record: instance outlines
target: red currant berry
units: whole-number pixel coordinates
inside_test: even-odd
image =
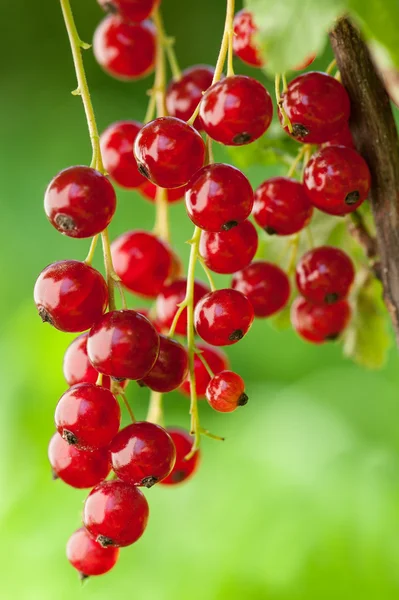
[[[47,188],[44,200],[44,206],[46,214],[50,222],[60,233],[75,238],[86,238],[96,235],[104,230],[109,224],[115,212],[116,206],[116,197],[114,189],[106,177],[94,169],[84,166],[73,166],[62,171],[55,176]]]
[[[126,546],[130,545],[139,539],[146,528],[149,512],[148,504],[142,492],[136,487],[121,481],[115,480],[101,483],[92,490],[87,498],[84,506],[83,519],[84,525],[92,537],[103,547],[116,546]]]
[[[137,191],[146,199],[153,203],[155,202],[156,197],[157,187],[150,181],[146,180],[146,182],[140,186]],[[181,201],[183,201],[186,188],[185,186],[179,188],[167,189],[166,192],[167,200],[170,204]]]
[[[289,300],[290,292],[290,285],[289,280],[285,272],[276,265],[265,261],[257,261],[252,263],[242,270],[235,273],[232,282],[232,288],[244,294],[251,302],[256,317],[268,317],[276,313],[284,308]]]
[[[190,181],[185,197],[186,207],[189,216],[195,225],[207,231],[216,232],[226,231],[236,226],[247,218],[250,214],[253,206],[254,196],[251,185],[243,173],[234,167],[227,164],[211,164],[198,171]]]
[[[196,346],[198,351],[201,353],[201,357],[205,360],[211,371],[215,374],[229,368],[229,363],[228,358],[224,351],[219,348],[215,348],[204,344],[198,343]],[[206,389],[211,379],[208,371],[203,362],[198,354],[195,354],[194,361],[194,368],[197,396],[200,398],[205,397]],[[179,389],[180,392],[189,397],[190,397],[190,381],[188,375]]]
[[[322,149],[312,156],[305,169],[304,178],[304,186],[307,194],[314,206],[328,214],[340,216],[350,213],[357,209],[367,197],[370,189],[371,181],[370,171],[364,159],[353,149],[342,146],[329,146]]]
[[[178,342],[163,335],[160,335],[160,349],[159,354],[154,366],[145,378],[140,381],[152,390],[164,393],[177,389],[183,382],[187,376],[188,368],[188,357],[186,349]]]
[[[168,428],[167,430],[175,445],[176,451],[176,462],[170,474],[160,482],[160,484],[167,485],[175,485],[183,482],[193,476],[199,466],[200,456],[200,452],[198,449],[189,460],[184,460],[191,450],[194,440],[186,430],[178,428]]]
[[[313,212],[313,208],[311,203],[302,184],[292,179],[285,177],[274,177],[262,183],[255,192],[255,199],[253,211],[253,215],[257,224],[261,227],[270,235],[274,234],[281,235],[290,235],[298,232],[308,225],[311,219]]]
[[[350,320],[351,312],[350,307],[347,301],[343,300],[331,305],[317,305],[310,302],[302,297],[298,297],[294,302],[291,308],[291,322],[293,327],[301,337],[310,342],[318,344],[337,339],[340,334],[345,328]]]
[[[210,381],[207,387],[206,393],[206,397],[211,407],[218,412],[231,412],[244,405],[248,402],[248,397],[245,392],[245,385],[243,380],[236,372],[225,370],[215,375]]]
[[[247,220],[241,223],[232,229],[218,233],[207,232],[203,231],[201,235],[199,248],[200,254],[208,268],[217,273],[226,274],[230,274],[247,266],[252,260],[256,253],[258,244],[258,238],[256,230],[252,223]]]
[[[350,112],[350,101],[347,93],[342,84],[333,77],[321,72],[307,72],[297,77],[290,82],[287,90],[282,97],[283,108],[292,125],[293,131],[291,135],[298,141],[306,143],[321,143],[326,142],[340,131],[348,123]],[[283,123],[283,115],[279,112],[279,121]],[[287,125],[284,130],[289,133]]]
[[[119,13],[122,18],[126,21],[136,22],[140,22],[148,18],[159,4],[160,0],[97,0],[103,9],[112,13]]]
[[[151,21],[144,21],[134,24],[126,22],[119,15],[109,15],[99,23],[94,35],[93,46],[94,56],[101,67],[110,75],[118,79],[130,81],[146,76],[152,72],[155,64],[156,44],[156,30]]]
[[[104,548],[94,540],[83,527],[73,533],[67,543],[66,552],[67,558],[70,563],[79,573],[81,579],[85,579],[91,576],[101,575],[106,573],[112,569],[116,563],[118,558],[119,552],[119,548]]]
[[[36,282],[34,290],[34,299],[40,316],[43,322],[47,322],[63,332],[80,332],[88,329],[103,315],[108,303],[108,289],[105,281],[101,274],[90,266],[83,262],[72,260],[64,260],[49,265],[40,274]]]
[[[203,166],[205,155],[205,144],[199,132],[182,120],[171,117],[161,117],[146,124],[137,135],[134,146],[134,150],[139,167],[139,171],[156,185],[166,188],[176,188],[186,185],[193,175]]]
[[[110,447],[110,453],[113,470],[119,479],[133,485],[151,487],[170,473],[174,465],[176,457],[176,452],[174,444],[170,436],[164,428],[149,422],[136,422],[122,429],[114,439]]]
[[[89,334],[87,345],[88,356],[92,364],[98,371],[115,379],[129,379],[134,380],[141,379],[147,375],[154,365],[159,354],[160,340],[157,331],[148,319],[136,311],[126,309],[107,313],[93,326]]]
[[[296,281],[299,292],[303,296],[309,301],[318,304],[332,304],[347,297],[354,280],[355,274],[353,263],[347,254],[336,247],[322,246],[308,251],[301,259],[297,265],[296,270]]]
[[[224,79],[212,85],[204,95],[200,107],[200,116],[205,132],[213,139],[225,145],[241,145],[253,142],[264,134],[272,122],[273,108],[271,98],[267,90],[257,81],[253,78],[241,75],[235,75]]]
[[[67,443],[57,432],[53,436],[50,441],[48,449],[48,456],[52,469],[54,478],[59,478],[67,484],[75,488],[86,488],[95,486],[105,479],[109,474],[111,467],[107,448],[91,451],[79,450],[74,446]]]
[[[206,65],[195,65],[184,70],[180,79],[171,81],[167,89],[166,100],[166,107],[169,115],[183,120],[188,121],[193,114],[204,93],[212,84],[214,73],[214,68]],[[196,129],[202,129],[202,123],[198,116],[193,124]]]
[[[88,332],[86,332],[74,339],[68,347],[65,353],[63,363],[63,371],[64,377],[70,387],[79,383],[91,383],[95,384],[99,374],[90,363],[87,354],[87,346]],[[103,376],[102,386],[110,390],[110,377]]]
[[[254,20],[253,14],[249,10],[242,9],[235,15],[233,23],[234,32],[233,43],[233,48],[235,55],[239,57],[243,62],[251,66],[258,67],[262,67],[264,63],[260,53],[259,48],[254,39],[254,35],[258,30]]]
[[[349,147],[350,148],[355,149],[353,138],[350,130],[349,125],[345,125],[339,132],[328,141],[323,144],[323,146],[336,146],[336,145]]]
[[[65,392],[58,402],[55,412],[55,424],[60,435],[70,444],[84,450],[93,450],[107,447],[118,432],[120,423],[120,407],[114,395],[106,388],[89,383],[81,383],[74,386]]]
[[[120,186],[124,188],[131,189],[136,188],[143,184],[146,180],[139,172],[137,163],[133,154],[133,147],[135,138],[143,125],[136,121],[120,121],[112,124],[103,132],[100,139],[101,149],[104,166],[110,177]]]
[[[217,346],[231,345],[241,340],[249,330],[253,322],[254,316],[254,310],[250,301],[241,292],[231,289],[222,289],[209,293],[200,300],[196,307],[194,317],[197,334],[208,343]]]
[[[155,298],[162,290],[172,268],[172,254],[170,248],[162,241],[151,233],[144,231],[129,231],[118,237],[111,245],[112,258],[115,271],[120,278],[123,285],[132,292],[148,298]]]
[[[172,324],[180,303],[184,301],[186,293],[187,280],[183,278],[176,280],[164,287],[163,291],[158,296],[156,302],[156,312],[157,316],[156,320],[162,331],[168,331]],[[202,297],[209,292],[209,288],[200,281],[194,281],[194,307]],[[184,309],[178,319],[175,332],[180,335],[186,335],[187,327],[187,310]]]

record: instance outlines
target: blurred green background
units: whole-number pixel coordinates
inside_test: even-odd
[[[343,359],[339,345],[318,347],[305,344],[291,332],[276,333],[267,322],[257,322],[245,340],[228,351],[234,368],[246,379],[250,401],[246,408],[232,415],[218,415],[201,405],[203,425],[227,438],[225,444],[204,439],[201,470],[189,484],[173,489],[154,488],[147,493],[152,513],[146,534],[137,544],[122,551],[118,566],[109,574],[81,586],[64,556],[66,539],[79,525],[82,502],[86,494],[51,480],[46,447],[52,433],[54,405],[65,388],[61,368],[63,353],[71,338],[41,323],[35,312],[31,291],[39,271],[50,262],[64,258],[85,258],[89,243],[60,236],[47,222],[41,205],[47,181],[65,166],[90,163],[90,149],[81,102],[69,93],[76,85],[71,56],[58,2],[47,0],[37,2],[1,0],[8,27],[2,29],[1,103],[1,272],[0,447],[1,598],[23,600],[128,597],[143,600],[330,600],[335,599],[390,600],[399,597],[399,438],[398,401],[399,365],[396,348],[392,347],[387,366],[380,372],[367,372]],[[182,66],[200,62],[214,64],[224,21],[224,1],[163,0],[167,31],[177,38],[177,52]],[[100,130],[119,118],[143,119],[150,78],[135,84],[118,83],[101,72],[89,51],[84,57]],[[113,237],[129,228],[152,228],[153,208],[134,193],[120,192],[118,212],[110,230]],[[88,42],[102,14],[94,0],[72,3],[81,37]],[[181,205],[171,207],[175,246],[186,261],[191,227]],[[171,393],[165,400],[167,424],[188,425],[188,400]],[[133,385],[128,389],[139,418],[145,415],[147,395]],[[248,172],[255,185],[272,173],[256,167]],[[327,63],[328,55],[319,59],[321,68]]]

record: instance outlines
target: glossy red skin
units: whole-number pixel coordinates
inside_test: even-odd
[[[67,332],[81,332],[90,328],[102,316],[108,304],[108,290],[105,280],[99,272],[83,262],[72,260],[64,260],[49,265],[41,272],[35,284],[34,293],[34,299],[40,316],[44,322],[48,322],[59,330]]]
[[[213,409],[219,412],[232,412],[240,406],[244,405],[248,402],[248,398],[245,392],[245,384],[242,378],[236,372],[226,370],[214,375],[207,386],[206,395],[208,402]]]
[[[79,573],[82,579],[92,576],[101,575],[110,571],[116,563],[119,555],[119,549],[114,547],[104,548],[94,540],[83,527],[73,533],[69,539],[66,548],[67,559],[71,564]]]
[[[113,13],[118,13],[125,21],[129,21],[137,23],[147,19],[159,4],[161,0],[97,0],[103,9]]]
[[[87,238],[102,232],[109,224],[116,210],[116,196],[113,186],[106,177],[94,169],[84,166],[73,166],[62,171],[55,176],[48,186],[44,198],[44,207],[47,217],[52,225],[62,234],[74,238]]]
[[[207,232],[203,231],[200,239],[199,252],[208,268],[214,272],[222,274],[231,274],[247,266],[252,260],[256,254],[258,243],[258,236],[255,228],[251,222],[246,220],[230,230],[217,233]]]
[[[304,176],[304,186],[307,194],[314,206],[328,214],[339,216],[351,213],[359,207],[367,197],[370,189],[371,177],[366,161],[353,149],[342,146],[329,146],[322,149],[312,156],[305,169]],[[358,201],[348,200],[348,195],[357,193]]]
[[[326,142],[339,132],[348,122],[350,114],[350,102],[348,94],[342,84],[333,77],[324,73],[314,71],[301,74],[290,82],[287,91],[282,95],[283,107],[292,125],[294,130],[291,136],[299,142],[320,144]],[[279,110],[279,119],[282,124],[282,116]],[[288,128],[284,127],[285,131],[289,133]]]
[[[196,332],[204,341],[215,346],[223,346],[235,344],[246,335],[252,325],[254,318],[254,311],[251,303],[240,291],[229,289],[222,289],[209,293],[200,300],[195,309],[194,317]]]
[[[309,301],[318,304],[330,304],[346,298],[354,281],[355,275],[355,271],[353,263],[347,254],[338,248],[327,246],[322,246],[309,250],[299,261],[296,268],[296,281],[299,292],[303,296]]]
[[[237,146],[253,142],[264,134],[270,125],[273,114],[273,107],[271,98],[267,90],[257,81],[253,78],[241,75],[227,77],[216,83],[204,94],[199,113],[203,126],[204,131],[213,139],[225,145]]]
[[[148,422],[136,422],[122,429],[114,439],[109,449],[113,470],[119,479],[133,485],[151,487],[169,474],[174,466],[176,458],[176,452],[174,444],[166,430],[158,425]]]
[[[63,371],[64,377],[69,386],[72,386],[79,383],[91,383],[95,384],[98,378],[99,374],[90,363],[87,354],[87,346],[88,332],[85,332],[73,340],[67,349],[64,355],[63,366]],[[102,386],[110,389],[111,382],[109,377],[103,376]]]
[[[323,144],[323,146],[337,146],[335,145],[345,146],[350,148],[355,149],[353,138],[350,130],[349,125],[345,125],[342,130],[334,136],[328,141]]]
[[[186,185],[193,175],[203,166],[205,157],[205,144],[197,130],[181,120],[173,117],[162,117],[146,123],[137,136],[134,145],[134,151],[140,171],[153,183],[164,188],[176,188]]]
[[[172,270],[172,256],[171,249],[161,240],[150,232],[138,230],[127,232],[118,237],[111,245],[111,250],[114,268],[122,283],[129,291],[147,298],[155,298],[162,290],[164,285]]]
[[[137,191],[146,199],[153,203],[155,202],[156,197],[157,187],[150,181],[146,180],[145,183],[140,186]],[[166,190],[167,201],[171,204],[177,202],[182,201],[184,198],[186,187],[184,186],[179,188],[169,189]]]
[[[149,512],[148,504],[142,492],[136,487],[121,481],[115,480],[101,483],[92,490],[86,500],[83,513],[83,523],[92,537],[102,545],[109,546],[118,546],[122,547],[130,545],[139,539],[144,532],[147,524]]]
[[[80,450],[74,446],[67,443],[58,432],[53,435],[50,441],[48,449],[48,456],[52,469],[54,478],[59,478],[67,484],[75,488],[79,489],[92,487],[98,484],[106,478],[110,472],[111,466],[109,457],[108,448],[90,451],[84,450]]]
[[[166,94],[166,107],[169,115],[187,121],[190,119],[202,98],[203,94],[212,84],[214,73],[214,68],[207,65],[195,65],[185,69],[182,73],[182,77],[177,81],[172,80],[168,86]],[[197,116],[194,123],[194,127],[199,130],[202,129],[201,119]]]
[[[253,215],[257,224],[270,234],[285,235],[290,235],[300,231],[307,226],[312,217],[313,211],[313,207],[306,193],[303,185],[296,180],[285,177],[274,177],[263,182],[255,191],[255,198],[253,210]]]
[[[258,30],[251,12],[247,10],[243,9],[236,13],[233,23],[234,32],[233,43],[233,48],[234,54],[240,58],[245,63],[254,67],[262,67],[264,63],[260,54],[259,48],[255,41],[254,36]]]
[[[192,477],[195,473],[199,465],[200,459],[200,452],[198,449],[189,460],[184,460],[187,455],[191,450],[194,440],[186,430],[178,428],[173,428],[169,427],[167,430],[175,445],[176,451],[176,462],[170,474],[160,482],[160,485],[176,485],[181,483]]]
[[[133,147],[134,141],[143,124],[136,121],[119,121],[110,125],[101,135],[100,140],[103,163],[105,168],[112,180],[120,186],[127,189],[133,189],[138,187],[146,181],[145,177],[138,171],[138,167],[133,152]]]
[[[317,305],[309,302],[304,297],[298,297],[294,302],[291,308],[291,322],[294,329],[304,339],[315,344],[319,344],[336,339],[349,323],[351,312],[350,306],[345,299],[334,304]]]
[[[201,343],[197,343],[196,346],[199,351],[202,351],[202,355],[205,360],[214,374],[229,368],[229,361],[227,355],[219,348],[215,348]],[[198,355],[195,353],[194,362],[194,368],[197,394],[198,398],[205,398],[206,389],[211,378],[206,368]],[[189,377],[188,375],[179,389],[180,392],[190,398],[190,384]]]
[[[256,317],[268,317],[278,312],[284,308],[288,302],[290,295],[290,285],[289,280],[285,272],[276,265],[266,261],[257,261],[252,263],[242,270],[234,274],[232,281],[232,288],[244,294],[251,302]]]
[[[118,79],[129,81],[133,81],[148,75],[154,70],[156,48],[156,30],[152,22],[147,20],[139,23],[132,23],[126,22],[118,15],[109,15],[102,20],[95,31],[93,41],[93,53],[100,66],[110,75]]]
[[[228,230],[248,218],[251,213],[254,201],[254,195],[251,184],[242,172],[234,167],[227,164],[210,164],[198,171],[190,181],[185,196],[185,202],[188,215],[194,224],[206,231],[217,232]]]
[[[60,435],[69,443],[82,450],[94,450],[108,447],[118,431],[120,424],[120,407],[114,395],[106,388],[89,383],[83,383],[73,386],[63,394],[58,403],[55,412],[55,424]]]
[[[141,380],[141,383],[145,385],[154,391],[165,393],[175,390],[182,384],[186,377],[188,372],[188,357],[187,350],[179,342],[160,334],[160,349],[159,354],[154,366],[146,377]]]
[[[167,333],[173,322],[174,317],[177,311],[177,305],[185,299],[187,279],[183,278],[174,281],[165,287],[156,300],[156,306],[157,322],[163,332]],[[209,292],[209,288],[200,281],[195,280],[194,285],[194,307],[202,297]],[[185,336],[187,331],[187,311],[185,308],[179,317],[175,331],[177,334]]]

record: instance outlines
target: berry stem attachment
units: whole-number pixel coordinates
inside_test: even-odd
[[[290,120],[287,115],[284,109],[282,100],[280,92],[281,78],[281,74],[275,74],[275,94],[277,106],[281,113],[283,117],[283,127],[287,127],[290,133],[294,132],[293,131],[292,125]]]
[[[147,414],[146,421],[154,423],[164,427],[163,402],[163,394],[155,391],[151,391],[150,400]]]
[[[335,68],[337,64],[336,59],[333,59],[326,68],[325,73],[331,75],[332,72]]]
[[[207,277],[211,290],[211,291],[215,291],[217,289],[212,276],[211,272],[206,265],[203,259],[199,255],[198,259]]]
[[[304,145],[300,147],[296,156],[293,160],[289,169],[287,173],[287,177],[292,177],[295,173],[297,169],[298,166],[303,159],[305,155],[306,149],[306,145]]]
[[[205,358],[202,351],[197,348],[195,350],[195,354],[198,356],[205,368],[211,378],[215,377],[214,376],[214,374],[208,362]]]
[[[93,261],[95,252],[97,245],[99,237],[99,235],[97,235],[92,238],[88,254],[84,262],[90,266],[91,266]]]
[[[104,230],[101,234],[102,243],[106,276],[107,283],[109,292],[109,310],[111,311],[115,310],[115,301],[114,292],[115,284],[117,277],[114,271],[113,266],[109,240],[108,231]]]
[[[122,399],[133,423],[137,422],[136,421],[134,414],[129,402],[125,393],[122,389],[118,388],[116,392]]]

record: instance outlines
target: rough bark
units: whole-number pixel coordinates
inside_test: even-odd
[[[384,298],[391,317],[399,345],[399,144],[397,131],[388,95],[371,59],[368,49],[357,29],[347,18],[342,18],[330,34],[330,39],[342,80],[350,96],[352,108],[350,125],[357,149],[368,163],[372,178],[370,198],[377,234],[377,249],[380,261],[380,272],[384,288]]]

